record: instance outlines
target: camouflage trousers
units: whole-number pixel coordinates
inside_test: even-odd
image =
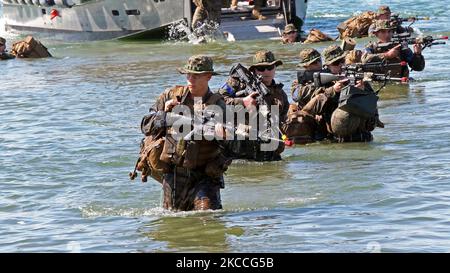
[[[194,0],[194,4],[196,5],[196,9],[193,16],[192,23],[192,27],[194,28],[200,25],[206,21],[212,21],[220,24],[221,18],[221,11],[223,4],[223,0]]]
[[[217,178],[211,178],[200,172],[195,172],[185,168],[176,167],[173,173],[168,173],[164,175],[163,184],[163,208],[179,211],[202,210],[212,209],[210,210],[222,209],[220,190],[223,185],[223,177]]]

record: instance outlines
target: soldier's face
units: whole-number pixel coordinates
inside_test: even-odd
[[[306,70],[311,71],[318,71],[322,69],[322,62],[321,60],[317,60],[317,61],[305,67]]]
[[[255,69],[255,73],[262,76],[262,80],[264,84],[270,86],[275,76],[276,68],[275,64],[270,66],[264,66],[256,67]]]
[[[391,18],[391,13],[384,13],[386,14],[381,14],[378,16],[378,20],[390,20]]]
[[[383,42],[390,42],[392,38],[392,31],[390,30],[379,30],[376,35],[379,40]]]
[[[296,42],[296,37],[297,39],[298,32],[294,31],[293,31],[291,32],[290,32],[284,35],[285,38],[287,42],[293,43]]]
[[[208,83],[212,76],[212,74],[210,73],[200,74],[196,74],[188,73],[187,75],[186,73],[187,84],[189,89],[192,93],[203,92],[203,91],[208,89]]]
[[[0,52],[4,52],[6,48],[6,46],[4,45],[0,45]]]
[[[342,67],[344,64],[345,60],[343,59],[341,59],[329,65],[328,66],[332,74],[340,74],[342,71]]]

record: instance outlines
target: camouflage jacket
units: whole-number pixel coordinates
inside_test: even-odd
[[[388,60],[388,63],[399,63],[403,61],[406,61],[411,69],[415,71],[422,71],[425,67],[425,60],[422,54],[415,54],[412,50],[408,48],[407,50],[402,50],[399,56],[396,58]],[[384,53],[388,50],[382,51],[378,49],[378,42],[370,42],[365,48],[365,52],[363,53],[362,60],[363,63],[374,62],[380,62],[385,60]],[[397,69],[391,69],[391,76],[396,77],[409,77],[409,71],[407,67],[401,68],[400,67]],[[381,73],[385,73],[385,71],[380,71]],[[391,46],[394,47],[395,43]]]
[[[180,104],[188,106],[193,114],[194,108],[194,100],[191,96],[187,87],[177,86],[173,88],[165,90],[159,97],[155,103],[150,109],[150,113],[144,117],[141,123],[141,131],[147,136],[151,136],[158,138],[165,136],[166,138],[163,152],[161,156],[161,160],[167,163],[185,167],[191,169],[202,168],[217,157],[222,152],[220,144],[216,141],[210,141],[205,139],[199,140],[190,140],[186,150],[186,155],[184,159],[176,160],[171,159],[176,157],[172,154],[183,154],[178,151],[179,148],[176,140],[171,137],[172,127],[166,124],[166,114],[164,110],[166,102],[175,98],[180,98]],[[209,91],[202,99],[204,105],[213,104],[219,106],[225,114],[226,109],[226,105],[221,97]],[[191,152],[190,148],[195,149]],[[208,103],[211,99],[212,103]],[[164,157],[169,159],[165,160]]]

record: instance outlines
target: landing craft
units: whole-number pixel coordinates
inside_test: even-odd
[[[126,38],[141,39],[139,38],[154,39],[163,38],[169,25],[184,22],[190,26],[195,8],[192,0],[40,0],[1,0],[6,31],[21,33],[32,33],[38,36],[56,36],[62,39],[75,40],[102,40]],[[252,7],[248,1],[241,1],[237,10],[222,8],[222,22],[221,26],[224,31],[233,35],[235,40],[278,38],[281,29],[288,23],[294,23],[300,28],[303,24],[306,16],[307,0],[267,0],[267,6],[263,8],[262,13],[268,19],[259,21],[250,19]]]

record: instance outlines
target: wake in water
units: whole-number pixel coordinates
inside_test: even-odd
[[[192,44],[199,44],[208,43],[216,41],[227,41],[231,42],[235,40],[231,33],[226,33],[222,32],[219,24],[215,22],[208,21],[200,25],[192,31],[185,21],[172,24],[169,28],[168,39],[170,41],[179,41],[188,42]]]
[[[114,216],[127,217],[155,216],[162,217],[184,217],[188,216],[209,215],[219,215],[232,212],[235,213],[255,211],[264,211],[270,208],[259,207],[251,208],[241,208],[227,209],[215,210],[193,211],[174,211],[163,209],[162,207],[146,208],[126,208],[104,207],[94,206],[90,205],[85,207],[78,207],[83,217],[91,218],[104,217],[110,217]],[[286,202],[291,202],[293,201],[287,198]]]

